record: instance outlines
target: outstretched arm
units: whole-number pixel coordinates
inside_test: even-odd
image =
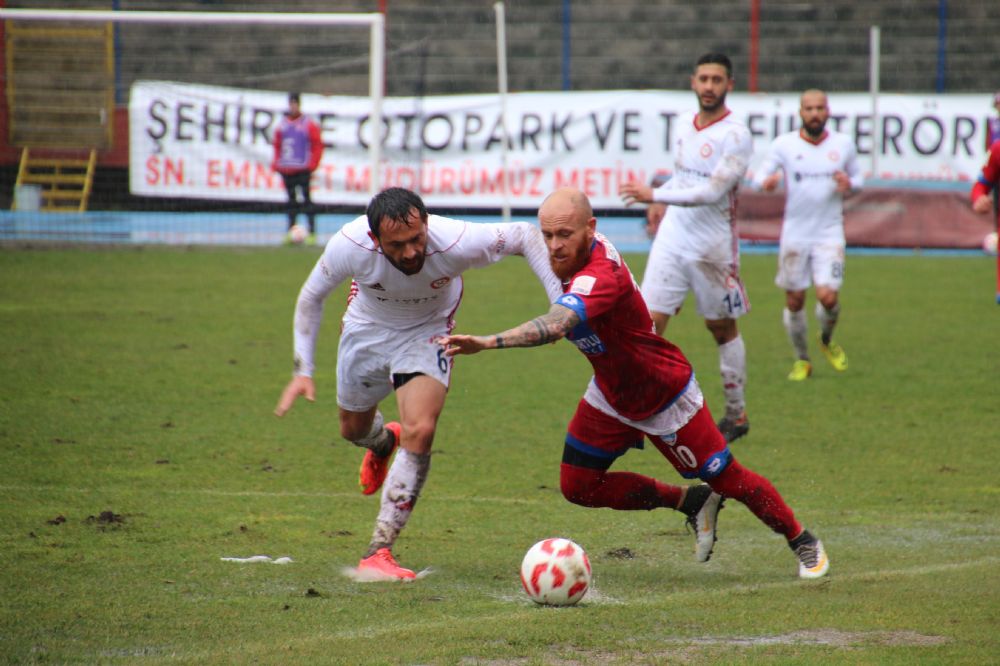
[[[579,315],[572,310],[560,304],[553,304],[547,313],[501,333],[486,336],[456,335],[443,336],[437,341],[445,347],[445,355],[452,356],[459,354],[473,354],[483,350],[511,347],[533,347],[556,341],[566,336],[581,320]]]
[[[748,132],[731,132],[724,141],[722,156],[706,182],[690,187],[681,187],[670,181],[666,184],[655,189],[635,183],[627,183],[620,188],[619,193],[627,206],[637,202],[658,202],[670,205],[689,206],[699,206],[717,202],[739,185],[747,169],[752,153],[752,142]]]

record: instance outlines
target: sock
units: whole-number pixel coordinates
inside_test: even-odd
[[[807,332],[808,323],[804,310],[792,312],[786,307],[783,311],[783,320],[786,331],[798,359],[808,361],[809,357],[808,353]]]
[[[367,435],[358,440],[351,440],[354,445],[371,450],[376,456],[383,457],[387,456],[392,452],[395,441],[394,436],[391,432],[384,428],[384,418],[380,411],[376,410],[372,425]]]
[[[732,460],[729,466],[718,476],[708,481],[715,492],[743,503],[763,522],[774,531],[781,534],[790,540],[800,535],[803,529],[796,519],[794,513],[768,479],[740,465],[736,460]]]
[[[807,530],[803,530],[800,535],[799,535],[793,539],[789,539],[789,546],[793,551],[803,544],[810,544],[816,541],[815,537]]]
[[[391,465],[382,490],[380,509],[366,558],[385,546],[391,548],[399,534],[407,523],[429,472],[431,454],[416,454],[401,448]]]
[[[682,502],[677,510],[690,517],[695,515],[701,509],[705,502],[713,491],[711,487],[706,484],[687,486]]]
[[[745,344],[740,334],[731,341],[719,346],[720,369],[726,405],[726,416],[732,419],[738,419],[745,411],[745,404],[744,387],[746,380],[746,363]]]
[[[679,486],[665,484],[653,478],[629,472],[612,472],[581,467],[562,463],[561,468],[560,481],[562,493],[567,500],[575,504],[592,508],[610,508],[618,510],[650,510],[663,507],[676,508],[680,502],[684,489]]]
[[[815,314],[821,328],[821,340],[824,345],[829,345],[835,325],[836,326],[840,311],[840,306],[839,301],[832,309],[828,310],[823,307],[822,303],[816,302]]]

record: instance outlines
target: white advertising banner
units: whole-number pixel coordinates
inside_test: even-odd
[[[514,93],[508,97],[508,197],[512,208],[535,208],[552,189],[569,185],[581,188],[598,208],[619,208],[618,186],[632,177],[647,182],[656,172],[670,173],[673,167],[671,144],[682,115],[696,108],[696,99],[690,91],[625,91]],[[285,201],[281,178],[271,170],[273,133],[287,105],[287,93],[149,81],[134,84],[130,100],[130,185],[133,195],[247,201]],[[417,98],[386,98],[383,103],[381,186],[402,186],[417,191],[431,207],[499,208],[505,203],[502,152],[504,132],[497,95],[461,95]],[[991,110],[989,95],[939,95],[931,94],[880,95],[877,127],[882,139],[877,161],[878,179],[964,183],[974,180],[985,158],[985,124]],[[325,204],[367,204],[370,166],[367,149],[372,132],[369,99],[302,94],[302,109],[319,123],[325,149],[312,183],[313,201]],[[751,171],[776,135],[798,127],[798,94],[731,93],[726,103],[754,135],[755,156]],[[831,127],[854,137],[865,174],[870,178],[875,129],[868,94],[830,94]]]

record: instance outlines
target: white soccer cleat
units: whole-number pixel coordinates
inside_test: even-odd
[[[707,562],[711,557],[716,539],[717,517],[725,502],[721,495],[712,491],[708,485],[695,486],[687,492],[705,489],[710,490],[698,511],[687,518],[687,522],[695,533],[695,558],[697,562]]]
[[[798,546],[794,551],[799,561],[799,577],[803,579],[815,579],[825,576],[829,569],[829,560],[822,542],[810,535],[810,540]]]

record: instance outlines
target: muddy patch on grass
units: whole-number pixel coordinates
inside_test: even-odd
[[[621,548],[614,549],[607,552],[606,555],[612,559],[627,560],[636,559],[636,553],[627,547],[619,547]]]
[[[89,516],[83,521],[87,524],[93,525],[102,530],[109,529],[117,529],[126,523],[126,516],[121,514],[117,514],[110,510],[105,510],[96,516],[92,515]]]

